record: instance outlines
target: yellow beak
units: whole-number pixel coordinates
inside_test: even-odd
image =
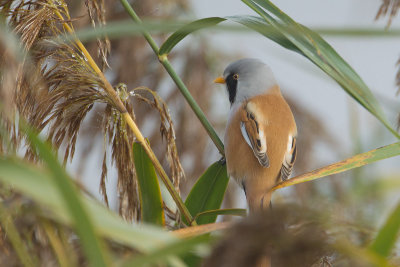
[[[216,83],[225,84],[226,82],[224,78],[220,76],[221,77],[217,77],[214,81],[214,83]]]

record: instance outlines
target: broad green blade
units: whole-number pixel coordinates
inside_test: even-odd
[[[266,23],[261,17],[243,15],[241,16],[230,16],[225,18],[229,20],[241,24],[246,27],[258,32],[263,35],[284,47],[288,49],[296,52],[302,55],[302,52],[285,37],[280,31]]]
[[[211,165],[206,171],[198,180],[191,190],[185,202],[185,204],[193,217],[202,212],[219,209],[221,205],[226,189],[229,179],[227,174],[226,165],[218,161]],[[213,214],[215,215],[202,217],[197,219],[196,222],[199,224],[206,224],[215,222],[218,214]]]
[[[93,223],[87,213],[78,194],[77,188],[74,185],[64,169],[58,161],[57,156],[53,153],[49,144],[42,141],[35,132],[22,122],[21,121],[22,129],[25,131],[32,146],[46,165],[48,169],[57,194],[59,194],[66,207],[65,211],[70,217],[73,225],[81,241],[84,251],[91,266],[107,266],[109,261],[108,255],[104,245],[98,237],[93,226]]]
[[[48,170],[39,168],[28,163],[20,159],[0,157],[0,183],[11,186],[16,190],[29,197],[45,207],[53,218],[59,222],[72,226],[75,220],[68,211],[66,203],[58,191]],[[174,236],[164,231],[159,228],[143,224],[143,225],[130,224],[126,222],[119,216],[95,200],[84,197],[79,194],[78,196],[85,209],[92,221],[96,233],[102,236],[124,245],[131,247],[143,252],[148,252],[167,244],[176,240]]]
[[[136,142],[133,146],[134,160],[139,189],[139,194],[141,210],[141,220],[144,222],[150,223],[162,226],[165,224],[164,216],[163,203],[161,196],[160,188],[154,166],[146,153],[142,147],[141,144]]]
[[[394,247],[399,236],[400,230],[400,203],[398,203],[396,208],[391,214],[383,226],[379,231],[375,239],[369,248],[376,253],[384,257],[388,257]]]
[[[196,20],[186,25],[179,29],[175,32],[164,42],[159,51],[159,55],[169,54],[172,49],[182,40],[191,33],[198,30],[214,26],[224,21],[229,20],[243,25],[264,35],[287,48],[295,51],[301,53],[298,49],[294,46],[278,31],[274,28],[268,25],[265,21],[258,17],[252,16],[229,16],[225,18],[219,17],[212,17]],[[231,28],[235,30],[237,29]]]
[[[162,55],[169,54],[172,49],[183,39],[188,35],[193,32],[201,29],[217,25],[219,23],[226,20],[226,19],[218,17],[211,17],[209,18],[208,18],[197,20],[184,26],[171,35],[162,45],[160,48],[159,53],[160,57]]]
[[[199,213],[197,215],[195,219],[197,219],[201,217],[211,216],[220,215],[224,215],[239,216],[243,217],[247,215],[247,210],[245,209],[217,209],[215,210],[210,210]]]
[[[350,170],[356,168],[379,161],[388,158],[394,157],[400,155],[400,142],[392,144],[369,151],[364,153],[358,154],[352,157],[336,163],[329,165],[299,176],[293,178],[280,183],[270,190],[273,191],[285,187],[309,181]]]
[[[389,131],[399,139],[400,135],[390,126],[377,101],[370,90],[359,76],[335,50],[321,37],[316,33],[304,26],[297,23],[274,5],[269,0],[241,0],[247,5],[257,12],[267,24],[273,27],[288,39],[284,42],[274,37],[266,36],[284,47],[288,48],[287,40],[300,51],[306,57],[320,68],[331,77],[351,96],[379,120],[380,120]]]

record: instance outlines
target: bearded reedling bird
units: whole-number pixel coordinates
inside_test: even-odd
[[[262,62],[256,59],[245,58],[232,63],[225,69],[222,77],[216,78],[214,82],[226,84],[231,106],[224,139],[227,168],[229,176],[233,178],[242,186],[245,193],[250,213],[268,209],[271,199],[271,194],[269,190],[277,183],[288,179],[291,173],[296,156],[296,145],[297,127],[291,109],[283,97],[270,68]]]

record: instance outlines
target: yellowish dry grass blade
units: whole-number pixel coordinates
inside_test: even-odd
[[[220,222],[216,223],[213,223],[195,226],[187,227],[188,228],[183,228],[173,231],[173,234],[179,237],[180,238],[186,238],[193,237],[213,232],[219,230],[223,230],[229,228],[232,224],[232,222]]]
[[[3,203],[0,203],[0,221],[2,233],[4,231],[8,238],[11,242],[21,262],[21,266],[22,265],[27,267],[35,265],[33,260],[30,256],[22,240],[19,232],[14,223],[10,214],[7,214],[7,212],[3,205]]]
[[[363,153],[354,156],[339,162],[323,167],[307,173],[301,175],[280,183],[271,189],[272,192],[278,189],[310,181],[320,178],[339,173],[363,166],[378,161],[388,158],[400,155],[400,142],[399,142],[379,148]]]

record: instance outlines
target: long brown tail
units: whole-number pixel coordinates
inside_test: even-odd
[[[260,212],[269,211],[270,209],[271,193],[265,193],[267,194],[257,195],[249,195],[247,198],[250,214],[252,214]]]

